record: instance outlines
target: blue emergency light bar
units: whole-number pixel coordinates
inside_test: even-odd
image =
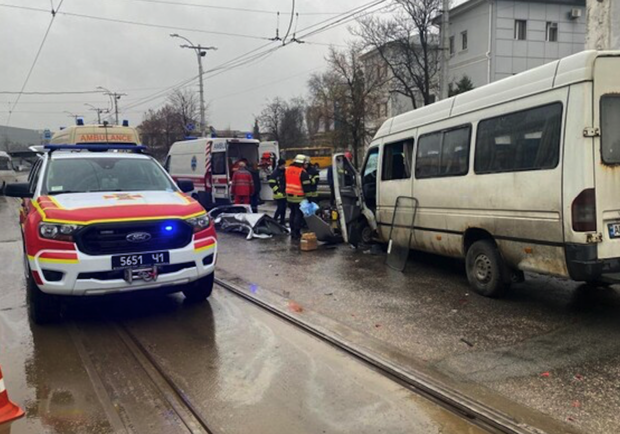
[[[93,152],[99,152],[111,150],[127,150],[135,152],[142,152],[147,150],[147,147],[142,145],[111,144],[104,144],[74,145],[59,144],[55,145],[45,145],[44,149],[50,152],[61,150],[85,150]]]

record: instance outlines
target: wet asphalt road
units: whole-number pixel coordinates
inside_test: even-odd
[[[119,432],[154,433],[201,432],[189,414],[177,411],[174,403],[167,398],[164,384],[153,375],[153,367],[145,368],[144,358],[131,351],[127,336],[133,335],[206,420],[214,433],[460,433],[475,434],[483,432],[466,421],[395,383],[347,355],[238,297],[218,287],[208,303],[193,305],[184,303],[182,296],[122,297],[70,305],[64,323],[42,327],[29,323],[26,313],[21,251],[15,203],[8,207],[4,198],[0,198],[0,217],[3,227],[0,238],[0,360],[11,399],[24,407],[28,416],[0,428],[0,433],[102,433]]]
[[[325,318],[338,324],[341,333],[351,330],[360,344],[407,367],[432,375],[469,396],[497,407],[506,413],[553,432],[576,430],[586,433],[620,433],[620,328],[620,292],[617,287],[594,289],[576,283],[548,277],[528,275],[526,282],[515,286],[511,294],[503,300],[486,299],[471,292],[461,262],[413,251],[405,273],[394,272],[383,264],[384,257],[356,251],[345,245],[311,252],[301,252],[285,238],[247,241],[244,237],[233,234],[220,234],[222,252],[218,261],[219,274],[258,296],[270,297],[271,293],[284,300],[292,300],[302,306],[315,322]]]

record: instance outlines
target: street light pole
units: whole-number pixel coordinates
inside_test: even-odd
[[[450,24],[449,20],[450,4],[450,0],[443,0],[443,9],[441,19],[441,29],[440,33],[442,52],[441,62],[440,66],[441,70],[440,95],[440,99],[446,99],[449,95],[449,73],[448,69],[450,58],[450,29],[449,31]]]
[[[66,111],[64,111],[62,112],[68,114],[68,117],[72,117],[73,118],[75,123],[77,123],[77,119],[82,117],[82,115],[71,113],[73,112]]]
[[[115,114],[115,124],[119,126],[119,117],[118,102],[122,96],[126,96],[128,94],[122,93],[113,92],[106,88],[98,85],[97,89],[105,91],[104,92],[104,94],[111,97],[114,106]]]
[[[190,45],[180,45],[181,48],[186,48],[193,49],[196,53],[198,62],[199,76],[200,111],[200,133],[203,138],[206,134],[206,112],[204,95],[203,70],[202,58],[206,55],[206,51],[211,50],[217,50],[217,47],[205,47],[193,44],[189,39],[178,34],[170,34],[170,36],[185,40]]]
[[[98,124],[101,124],[101,114],[104,113],[109,113],[109,109],[104,109],[98,108],[93,105],[89,103],[85,103],[85,106],[91,107],[90,108],[91,111],[95,111],[97,114]]]

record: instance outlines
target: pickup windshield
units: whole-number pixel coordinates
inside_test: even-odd
[[[130,191],[173,191],[177,190],[176,186],[171,182],[157,163],[149,159],[127,158],[71,158],[53,159],[49,162],[44,183],[42,187],[42,194],[56,194],[89,192]]]

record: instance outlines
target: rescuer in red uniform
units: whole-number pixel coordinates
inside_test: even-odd
[[[234,196],[234,200],[235,204],[250,204],[250,197],[254,194],[255,190],[252,174],[247,170],[245,161],[240,161],[238,165],[238,169],[234,174],[232,178],[231,189],[231,195]]]

